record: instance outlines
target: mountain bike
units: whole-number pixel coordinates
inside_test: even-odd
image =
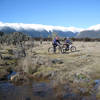
[[[54,52],[54,50],[53,46],[48,48],[48,52],[51,53],[62,53],[62,45],[58,45],[56,48],[56,52]]]
[[[73,43],[69,44],[69,46],[68,48],[66,44],[63,44],[62,49],[62,53],[66,53],[67,51],[74,52],[76,51],[76,47],[71,44]]]

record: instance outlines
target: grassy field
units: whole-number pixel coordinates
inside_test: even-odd
[[[68,51],[67,53],[63,54],[58,53],[56,54],[52,54],[48,53],[48,48],[53,45],[50,43],[48,43],[44,42],[43,44],[36,48],[33,48],[33,52],[34,51],[40,56],[47,57],[45,58],[52,59],[59,59],[63,61],[63,63],[61,64],[55,64],[55,68],[57,69],[57,73],[59,70],[59,74],[58,75],[60,76],[65,75],[62,77],[67,77],[65,78],[71,77],[69,76],[77,73],[83,73],[89,75],[93,78],[99,78],[100,70],[100,42],[74,42],[73,45],[76,46],[77,50],[76,52],[70,52]]]
[[[26,48],[25,53],[26,51],[26,56],[23,57],[21,54],[23,53],[21,49],[20,51],[20,48],[12,45],[1,45],[0,52],[1,56],[2,55],[0,59],[0,80],[5,80],[6,78],[5,76],[9,75],[9,73],[12,69],[13,70],[17,73],[16,74],[11,76],[10,81],[17,83],[23,80],[23,84],[27,83],[31,78],[31,80],[46,81],[50,81],[54,82],[52,84],[55,89],[58,88],[63,85],[69,84],[69,86],[75,94],[89,95],[94,93],[95,94],[94,92],[98,91],[96,94],[96,97],[99,98],[98,100],[100,100],[100,95],[99,89],[98,87],[96,91],[94,90],[95,84],[95,80],[100,80],[100,42],[74,42],[73,45],[76,46],[76,52],[71,52],[69,51],[63,54],[59,53],[53,54],[55,53],[49,53],[48,50],[49,47],[52,47],[52,43],[50,42],[43,42],[43,44],[38,43],[40,42],[35,42],[33,47],[30,47]],[[13,54],[12,55],[12,50],[18,52]],[[81,91],[82,88],[85,91]],[[59,95],[59,90],[58,93]],[[17,57],[16,55],[17,53]]]
[[[5,56],[10,57],[10,60],[2,60],[0,61],[1,65],[6,62],[7,64],[13,68],[13,65],[10,64],[13,64],[15,60],[15,62],[18,63],[16,67],[15,68],[19,70],[19,69],[23,69],[23,71],[30,73],[34,76],[39,77],[44,77],[57,80],[63,82],[65,81],[73,78],[73,76],[83,74],[88,77],[92,78],[93,79],[99,79],[100,73],[100,42],[74,42],[73,45],[76,46],[76,52],[71,52],[69,51],[63,54],[59,53],[53,54],[54,53],[49,53],[48,50],[49,47],[52,47],[52,43],[50,42],[43,42],[41,45],[39,42],[35,42],[35,46],[28,49],[26,51],[27,56],[23,58],[23,56],[21,59],[17,59],[20,61],[16,61],[16,59],[11,59],[14,58],[14,55],[9,54],[8,50],[13,49],[17,50],[18,49],[17,47],[12,45],[10,46],[1,46],[0,54],[1,53],[5,58]],[[2,65],[1,68],[3,68]]]

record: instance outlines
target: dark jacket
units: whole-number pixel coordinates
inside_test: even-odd
[[[71,40],[66,40],[66,42],[65,40],[66,44],[72,44]]]
[[[53,41],[53,45],[59,45],[60,43],[60,41],[55,38]]]

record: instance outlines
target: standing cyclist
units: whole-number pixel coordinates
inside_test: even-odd
[[[59,38],[60,37],[56,36],[53,41],[52,43],[53,47],[54,53],[56,53],[56,47],[61,44],[59,40]]]

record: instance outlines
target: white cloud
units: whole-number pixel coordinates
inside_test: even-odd
[[[56,30],[67,31],[78,32],[84,29],[81,28],[69,27],[55,26],[48,25],[36,24],[31,24],[17,23],[6,23],[0,22],[0,27],[4,27],[5,26],[14,28],[16,30],[20,30],[21,28],[25,29],[29,29],[42,30],[44,29],[48,31]]]
[[[94,31],[99,30],[100,30],[100,24],[98,24],[93,26],[92,26],[87,29],[88,30],[96,30]]]
[[[79,32],[85,30],[100,30],[100,24],[93,26],[90,27],[86,29],[82,28],[70,27],[54,26],[50,25],[34,24],[30,24],[18,23],[6,23],[0,22],[0,28],[5,27],[5,26],[13,28],[18,31],[19,30],[22,28],[25,29],[29,29],[40,30],[40,31],[45,29],[45,30],[49,31],[56,30],[66,31]]]

